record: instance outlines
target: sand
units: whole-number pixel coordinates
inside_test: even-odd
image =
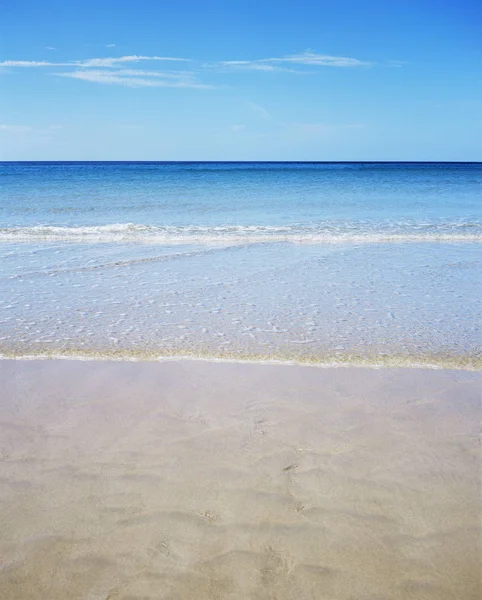
[[[480,433],[482,373],[420,369],[321,368],[296,366],[173,361],[146,363],[0,360],[0,597],[4,600],[146,600],[235,599],[298,600],[481,599],[481,442]]]

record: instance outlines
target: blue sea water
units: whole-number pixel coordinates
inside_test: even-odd
[[[6,354],[70,353],[129,356],[153,356],[173,353],[217,356],[274,358],[325,361],[359,360],[480,364],[480,324],[482,216],[482,164],[466,163],[31,163],[0,163],[0,351]]]

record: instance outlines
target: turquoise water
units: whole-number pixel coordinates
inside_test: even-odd
[[[133,355],[183,354],[307,359],[316,361],[383,360],[476,363],[480,360],[481,243],[482,239],[482,164],[401,163],[0,163],[0,350],[5,354],[82,353]]]

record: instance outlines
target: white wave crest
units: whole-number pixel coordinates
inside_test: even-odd
[[[200,226],[157,226],[129,223],[117,223],[97,226],[68,227],[41,225],[29,227],[20,227],[0,228],[0,242],[80,242],[95,243],[134,242],[148,244],[233,244],[245,243],[282,242],[316,244],[351,243],[394,243],[417,242],[482,242],[482,233],[469,233],[432,231],[428,228],[415,228],[411,231],[365,231],[357,232],[355,228],[311,227],[294,225],[290,226],[235,225],[206,227]]]

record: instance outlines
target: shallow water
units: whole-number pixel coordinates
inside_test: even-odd
[[[39,354],[46,351],[147,353],[162,354],[168,352],[234,356],[270,356],[284,359],[356,355],[382,360],[387,354],[441,361],[448,356],[459,361],[480,358],[480,291],[482,283],[478,245],[437,246],[437,253],[428,244],[295,247],[284,244],[251,245],[232,248],[175,248],[107,246],[101,254],[97,247],[69,245],[40,249],[24,247],[2,260],[7,266],[0,280],[0,348],[10,352]]]
[[[173,353],[218,356],[268,357],[318,361],[369,360],[471,365],[480,364],[482,275],[481,263],[482,217],[480,198],[482,167],[477,164],[103,163],[1,163],[0,208],[0,352],[9,355],[64,353],[131,356]]]

